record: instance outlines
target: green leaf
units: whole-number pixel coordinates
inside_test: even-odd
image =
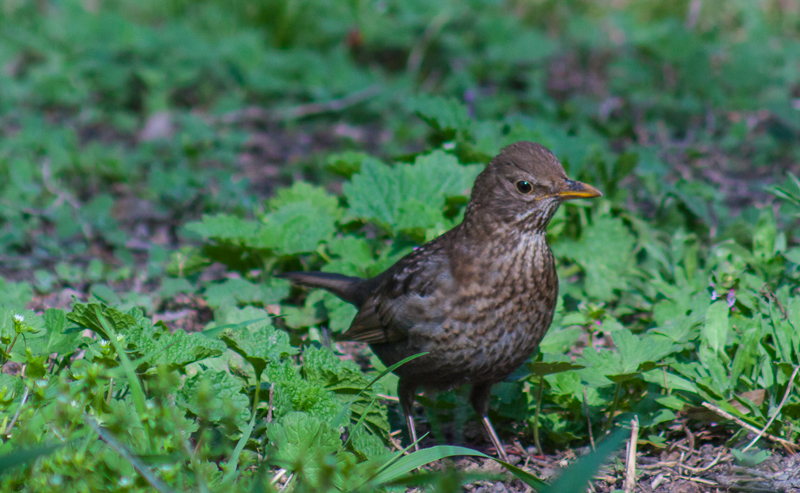
[[[239,217],[226,214],[217,214],[215,215],[203,215],[200,221],[196,221],[190,222],[185,225],[186,230],[196,233],[206,239],[217,239],[242,244],[253,241],[262,225],[257,221],[244,219]]]
[[[341,153],[334,153],[327,156],[326,163],[326,168],[336,174],[349,179],[352,175],[360,170],[362,163],[371,157],[367,154],[362,152],[346,151]]]
[[[438,224],[451,225],[442,215],[446,197],[467,196],[481,165],[461,166],[455,157],[439,150],[427,155],[419,156],[413,165],[400,164],[390,167],[374,159],[365,161],[360,172],[352,177],[351,181],[342,187],[350,205],[346,219],[360,219],[376,221],[386,229],[395,232],[412,229],[428,229]]]
[[[439,445],[416,451],[403,457],[400,452],[396,453],[397,460],[390,461],[379,473],[372,478],[372,481],[378,485],[383,484],[396,480],[426,464],[448,457],[457,456],[474,456],[486,458],[491,458],[480,452],[463,447],[455,446],[445,446]]]
[[[344,460],[347,453],[336,454],[341,443],[338,431],[330,428],[326,422],[305,413],[294,412],[285,416],[277,422],[270,424],[267,428],[267,436],[275,450],[270,456],[270,461],[290,471],[300,471],[312,484],[326,465],[326,457],[330,457],[333,462],[340,462]]]
[[[718,300],[710,305],[706,313],[706,321],[702,331],[702,335],[705,343],[716,353],[724,351],[728,335],[728,315],[730,310],[725,300]]]
[[[2,305],[20,310],[24,308],[31,300],[33,296],[33,290],[30,284],[25,282],[13,282],[0,278],[0,305]]]
[[[753,254],[763,261],[767,261],[773,258],[775,251],[776,241],[778,234],[778,230],[773,212],[771,207],[765,207],[761,212],[753,236]]]
[[[289,202],[263,217],[264,224],[256,237],[248,245],[255,248],[266,248],[275,250],[279,255],[289,255],[315,251],[319,243],[332,238],[336,230],[336,224],[339,214],[333,211],[324,203],[315,203],[313,199],[300,202]]]
[[[240,430],[244,428],[250,415],[249,402],[248,396],[243,391],[242,381],[224,371],[208,370],[186,378],[179,394],[179,401],[194,414],[205,419],[210,423],[216,423],[224,419],[232,419]]]
[[[323,299],[324,305],[328,312],[329,324],[329,328],[336,333],[341,333],[348,329],[358,311],[353,305],[344,301],[332,294],[326,293]]]
[[[601,465],[609,460],[626,439],[627,430],[620,428],[612,433],[599,443],[595,451],[581,458],[559,475],[558,479],[546,488],[542,489],[542,493],[548,493],[581,492],[586,490],[592,478]]]
[[[290,187],[278,189],[274,197],[268,201],[268,206],[273,210],[278,210],[287,205],[294,203],[310,203],[313,209],[317,211],[324,211],[328,214],[337,218],[341,217],[342,211],[340,207],[338,198],[327,193],[324,188],[312,185],[299,180],[294,182]]]
[[[274,385],[274,416],[279,417],[297,411],[306,413],[331,423],[342,410],[342,399],[338,397],[332,392],[325,389],[321,383],[311,382],[301,376],[293,364],[286,362],[279,363],[271,362],[267,367],[263,375],[264,381]],[[350,414],[345,412],[349,421]]]
[[[387,436],[390,431],[385,403],[373,404],[372,401],[377,397],[373,389],[364,390],[370,382],[353,361],[343,361],[327,348],[321,348],[309,347],[304,353],[303,374],[310,383],[320,384],[340,397],[342,403],[349,403],[354,419],[358,419],[366,413],[364,421],[375,431]],[[354,401],[352,396],[357,396]]]
[[[209,285],[205,288],[205,298],[209,306],[216,309],[226,305],[236,306],[246,304],[255,304],[263,306],[279,303],[283,299],[288,296],[291,283],[283,279],[271,278],[267,282],[258,284],[239,278],[235,278]]]
[[[614,291],[627,289],[628,284],[624,276],[633,266],[633,254],[635,241],[633,236],[618,217],[602,216],[593,221],[584,231],[579,241],[566,240],[554,243],[553,249],[557,256],[571,258],[584,269],[586,276],[583,284],[586,292],[592,298],[603,301],[615,299]]]
[[[146,360],[149,366],[165,365],[171,370],[182,368],[192,363],[223,354],[225,347],[224,343],[209,338],[200,333],[193,333],[189,334],[180,328],[170,335],[168,330],[161,329],[147,335],[149,331],[145,330],[139,333],[144,337],[139,337],[130,333],[127,339],[129,345],[133,344],[138,352],[146,356]]]
[[[217,318],[220,323],[236,323],[251,320],[257,320],[246,327],[226,329],[220,337],[225,344],[252,364],[257,375],[262,373],[268,362],[277,361],[286,356],[293,355],[299,351],[290,344],[288,334],[272,326],[269,315],[266,311],[252,307],[239,308],[229,307],[222,310]]]
[[[334,272],[352,276],[363,277],[372,277],[370,274],[370,269],[376,262],[369,243],[364,239],[351,236],[337,236],[329,241],[326,246],[329,253],[334,258],[329,262],[323,266],[322,270],[326,272]]]
[[[527,363],[527,366],[533,376],[541,377],[547,375],[559,373],[567,371],[575,370],[584,368],[584,366],[562,361],[563,362],[551,362],[537,361],[535,362]]]
[[[0,476],[4,475],[14,468],[36,460],[41,457],[48,455],[66,444],[56,444],[36,447],[27,449],[19,449],[7,454],[0,456]]]
[[[98,333],[105,339],[110,340],[111,335],[107,333],[103,323],[101,323],[100,315],[101,313],[106,323],[110,324],[114,332],[124,332],[138,325],[135,317],[129,313],[124,313],[109,307],[104,304],[82,304],[78,303],[73,307],[73,311],[67,315],[67,319],[81,326],[85,327]]]
[[[447,98],[423,94],[406,100],[406,107],[409,111],[417,113],[424,120],[436,130],[441,132],[452,131],[468,131],[470,127],[470,119],[466,107],[454,98]]]
[[[587,368],[580,371],[581,376],[588,381],[603,382],[597,379],[598,374],[616,382],[627,380],[639,375],[656,367],[658,362],[672,352],[681,348],[667,339],[648,335],[638,336],[632,333],[627,328],[613,333],[612,337],[618,351],[613,351],[605,349],[586,348],[583,352],[583,359]]]

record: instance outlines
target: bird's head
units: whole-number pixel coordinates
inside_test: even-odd
[[[477,177],[472,193],[468,214],[479,214],[485,218],[491,218],[503,224],[518,224],[524,228],[545,229],[561,201],[580,198],[602,197],[602,193],[591,185],[569,179],[559,161],[548,149],[536,143],[522,141],[507,146],[492,160],[484,171]]]

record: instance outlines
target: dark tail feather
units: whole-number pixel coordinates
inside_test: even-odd
[[[288,279],[295,283],[309,287],[320,288],[327,290],[344,300],[357,306],[360,306],[364,300],[363,290],[359,289],[365,280],[361,278],[346,276],[341,274],[320,272],[288,272],[286,273],[278,274],[277,277]]]

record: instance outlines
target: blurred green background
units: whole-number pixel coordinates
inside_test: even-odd
[[[348,401],[383,368],[366,348],[328,345],[349,323],[355,310],[327,293],[297,290],[272,275],[289,269],[319,269],[363,276],[376,275],[412,248],[458,223],[475,174],[501,147],[518,140],[534,140],[553,150],[571,176],[603,189],[603,200],[565,204],[551,223],[549,238],[560,267],[561,293],[556,320],[539,354],[493,394],[492,416],[504,440],[540,454],[582,446],[635,414],[641,418],[643,449],[656,455],[686,429],[712,427],[713,444],[743,449],[748,434],[690,412],[707,401],[792,443],[800,434],[800,399],[790,392],[800,358],[800,250],[797,246],[800,194],[800,3],[796,0],[515,0],[345,0],[227,1],[219,0],[0,0],[0,358],[0,422],[10,423],[0,455],[55,441],[77,443],[1,479],[5,487],[47,491],[57,485],[110,489],[129,476],[131,489],[156,486],[100,441],[84,441],[83,411],[99,418],[136,457],[174,465],[154,473],[174,487],[247,489],[286,468],[299,490],[386,488],[387,480],[361,481],[383,458],[391,431],[403,427],[396,409],[376,396],[394,393],[391,375],[349,407]],[[429,442],[486,445],[458,392],[423,398]],[[427,479],[433,490],[456,491],[464,477],[442,475]],[[745,464],[766,461],[770,447],[763,441]],[[134,369],[108,339],[121,335]],[[345,420],[348,438],[343,445],[333,417]],[[93,329],[102,340],[78,337],[80,327]],[[114,322],[110,332],[95,310]],[[303,459],[308,446],[320,453]]]

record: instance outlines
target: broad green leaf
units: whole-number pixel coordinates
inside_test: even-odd
[[[224,352],[225,344],[220,341],[211,339],[200,333],[187,333],[180,328],[171,333],[160,326],[158,330],[151,331],[144,329],[138,334],[132,333],[128,335],[127,340],[129,347],[133,345],[138,353],[148,356],[147,361],[148,366],[165,365],[172,370],[184,367],[192,363],[220,355]]]
[[[280,255],[289,255],[315,251],[319,243],[332,238],[336,230],[336,222],[339,215],[337,210],[331,210],[324,201],[315,200],[311,199],[300,202],[287,202],[274,211],[262,217],[264,224],[260,229],[256,237],[249,245],[255,248],[266,248],[274,250]]]
[[[271,444],[275,449],[275,453],[269,455],[271,462],[294,472],[300,472],[312,483],[316,480],[326,462],[326,458],[330,457],[334,463],[343,461],[348,453],[335,454],[342,443],[338,431],[331,428],[324,421],[304,413],[289,413],[278,421],[269,425],[266,432]]]
[[[329,253],[333,259],[324,265],[322,270],[326,272],[331,272],[360,277],[370,277],[369,268],[375,264],[375,259],[369,244],[365,239],[351,236],[338,236],[328,241],[326,246]]]
[[[775,255],[776,239],[778,235],[778,230],[773,212],[771,207],[764,207],[761,211],[755,230],[753,237],[753,254],[763,261],[768,261]]]
[[[13,282],[0,278],[0,305],[6,306],[10,308],[23,309],[31,300],[33,296],[33,290],[30,284],[25,282]]]
[[[571,326],[562,328],[553,328],[549,330],[540,344],[538,349],[545,354],[562,354],[574,345],[585,332],[583,328],[578,326]],[[565,322],[562,319],[562,324]]]
[[[400,164],[390,167],[376,160],[367,160],[363,164],[360,172],[352,177],[342,188],[350,206],[347,219],[373,220],[387,229],[396,233],[403,230],[432,228],[438,224],[450,224],[442,215],[446,197],[467,196],[475,179],[482,167],[478,165],[464,166],[453,156],[439,150],[427,155],[419,156],[413,165]]]
[[[277,189],[275,196],[268,201],[269,207],[274,210],[279,210],[283,207],[292,203],[309,203],[313,211],[325,211],[330,215],[337,218],[341,217],[342,212],[337,197],[327,193],[324,188],[312,185],[308,183],[298,180],[289,187]]]
[[[226,214],[217,214],[215,215],[203,215],[200,221],[189,222],[184,226],[187,230],[196,233],[205,239],[217,239],[242,244],[250,242],[257,234],[262,225],[257,221],[244,219],[239,217]]]
[[[730,310],[725,300],[718,300],[710,305],[706,313],[706,318],[702,333],[704,341],[714,352],[718,353],[724,350],[728,335],[728,315]]]
[[[193,413],[211,423],[215,423],[223,419],[232,419],[239,429],[243,430],[250,416],[250,404],[248,396],[243,392],[243,386],[241,380],[224,371],[209,370],[187,377],[179,394],[179,401]]]
[[[441,132],[450,131],[468,131],[470,127],[470,119],[466,107],[455,99],[423,94],[406,100],[406,107],[408,110],[416,113],[435,129]]]
[[[633,253],[635,241],[633,236],[624,225],[620,219],[608,216],[601,216],[596,219],[584,231],[579,241],[570,240],[557,242],[553,245],[553,249],[557,256],[572,259],[580,265],[585,271],[584,289],[589,296],[597,300],[606,301],[614,299],[614,292],[626,288],[628,284],[625,275],[633,266]]]
[[[271,278],[264,283],[257,284],[241,278],[233,278],[219,283],[208,285],[205,290],[205,299],[212,308],[219,308],[226,305],[236,306],[246,304],[255,304],[263,306],[278,303],[289,294],[290,283],[283,279]]]
[[[102,324],[98,314],[101,314],[106,323],[110,324],[114,332],[124,332],[137,326],[137,319],[130,313],[125,313],[102,304],[82,304],[78,303],[73,307],[73,311],[67,315],[67,319],[79,325],[92,330],[98,333],[105,339],[109,340],[112,337],[107,333],[103,323]]]
[[[297,353],[297,349],[290,344],[288,334],[272,326],[267,311],[251,307],[240,308],[228,307],[219,312],[218,321],[225,323],[236,323],[249,320],[260,320],[251,324],[246,327],[227,329],[220,336],[221,340],[231,349],[242,356],[253,365],[257,375],[261,374],[268,362],[278,361],[284,357]]]
[[[323,384],[310,381],[302,377],[295,366],[288,362],[275,363],[271,361],[262,376],[264,382],[268,382],[274,386],[274,416],[279,417],[295,411],[306,413],[330,423],[342,411],[342,400],[332,392],[325,389]],[[346,413],[348,421],[351,414]]]
[[[353,305],[344,301],[332,294],[326,293],[324,300],[324,305],[328,312],[329,324],[329,328],[336,333],[342,333],[349,327],[358,311]]]
[[[541,377],[547,375],[559,373],[567,371],[582,369],[585,366],[569,363],[571,362],[551,362],[538,361],[527,363],[527,366],[533,376]]]
[[[359,394],[355,401],[349,405],[355,419],[367,413],[365,421],[372,429],[386,435],[390,432],[387,416],[386,406],[382,403],[372,404],[372,400],[376,397],[374,389],[361,392],[370,382],[353,361],[343,361],[327,348],[319,348],[309,347],[304,353],[304,359],[303,374],[309,382],[318,384],[340,396],[343,403],[349,403],[354,395]]]

